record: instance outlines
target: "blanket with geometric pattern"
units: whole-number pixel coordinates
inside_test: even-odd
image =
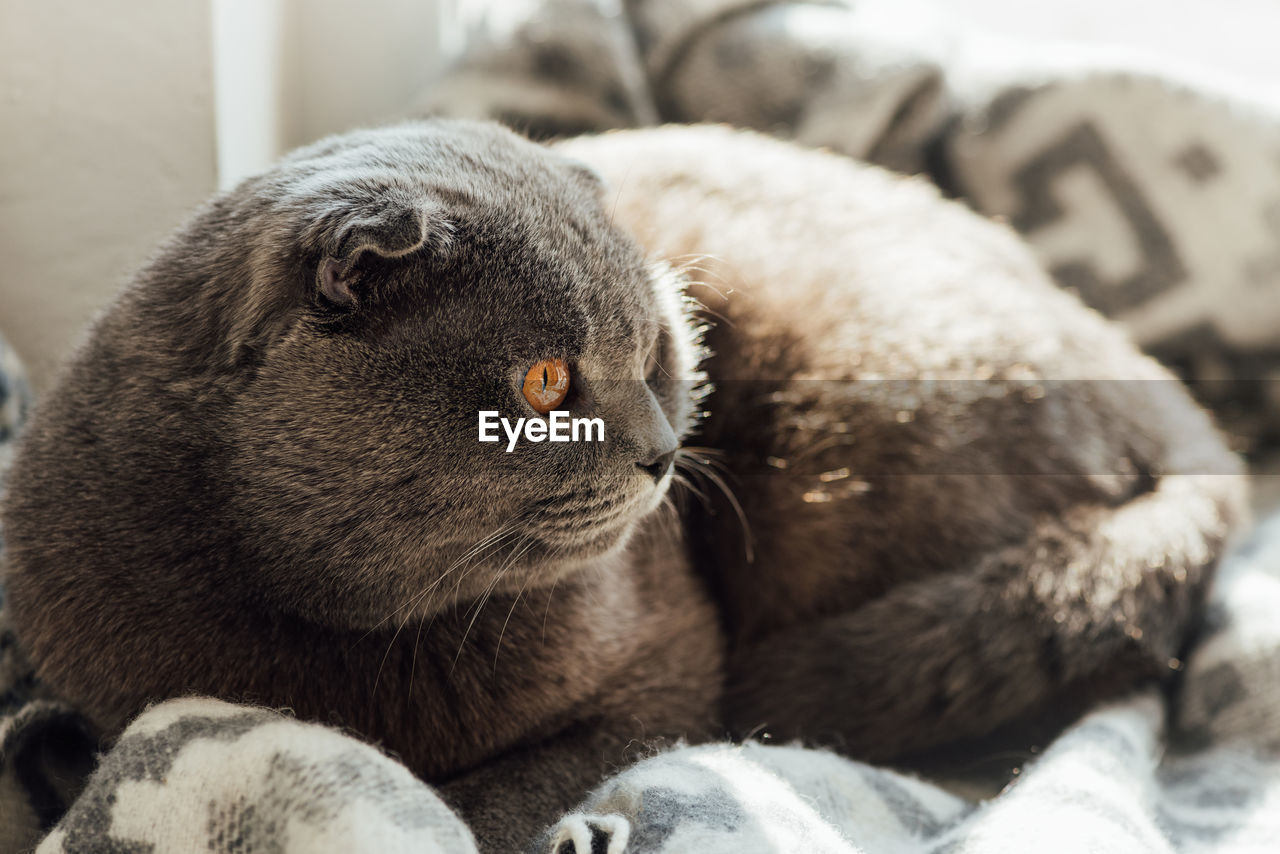
[[[984,215],[1005,219],[1028,242],[1060,284],[1099,310],[1126,323],[1142,346],[1177,368],[1250,448],[1280,440],[1280,93],[1157,57],[1116,49],[1017,40],[984,32],[948,15],[944,3],[899,0],[470,0],[463,52],[447,75],[424,93],[419,112],[496,119],[540,138],[668,122],[720,122],[761,131],[910,173],[922,173]]]

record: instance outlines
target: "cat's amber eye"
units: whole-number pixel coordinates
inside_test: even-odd
[[[568,394],[570,383],[570,372],[567,364],[563,359],[554,358],[539,361],[529,369],[525,377],[522,390],[525,397],[537,412],[545,414],[555,409],[562,404]]]

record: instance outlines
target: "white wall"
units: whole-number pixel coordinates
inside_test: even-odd
[[[215,187],[215,165],[209,12],[205,3],[186,0],[0,0],[0,330],[25,358],[37,386],[43,384],[85,322],[178,219]]]
[[[331,132],[392,117],[409,107],[439,63],[436,41],[447,0],[0,0],[0,329],[26,361],[37,389],[45,384],[85,325],[161,238],[209,193],[265,166],[283,151]]]
[[[424,86],[441,65],[439,39],[455,2],[451,0],[213,0],[220,185],[226,187],[266,166],[280,153],[328,134],[397,117],[418,99]]]

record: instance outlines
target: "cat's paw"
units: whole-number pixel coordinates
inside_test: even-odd
[[[612,814],[571,813],[560,820],[550,831],[545,844],[538,847],[539,854],[624,854],[629,839],[631,828],[630,822],[624,816]]]

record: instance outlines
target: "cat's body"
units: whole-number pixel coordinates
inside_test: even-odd
[[[335,138],[304,151],[211,205],[170,242],[101,321],[38,413],[14,471],[6,516],[14,622],[42,678],[113,732],[146,701],[189,691],[292,707],[303,716],[348,726],[393,749],[458,803],[487,848],[506,851],[573,801],[637,740],[714,734],[722,664],[720,626],[678,530],[658,514],[670,446],[692,427],[695,337],[678,306],[679,285],[646,261],[704,256],[694,291],[713,317],[715,392],[699,444],[719,446],[746,514],[693,515],[691,536],[734,643],[729,713],[735,725],[839,738],[860,755],[880,755],[987,730],[1078,680],[1145,678],[1176,648],[1243,500],[1235,462],[1179,387],[1103,321],[1051,286],[1010,236],[920,187],[840,159],[718,129],[659,130],[572,141],[562,149],[604,173],[615,187],[603,194],[563,157],[486,126],[429,123]],[[605,417],[605,444],[523,446],[514,453],[475,441],[478,409],[518,414],[521,372],[549,355],[568,359],[582,388],[564,407]],[[1001,376],[1017,366],[1019,378],[926,388],[923,377]],[[1144,380],[1054,388],[1046,379]],[[1159,526],[1125,528],[1149,504]],[[906,379],[906,392],[871,379]]]
[[[561,149],[593,165],[615,189],[611,211],[654,256],[687,268],[709,323],[707,372],[716,388],[696,443],[710,447],[735,487],[740,509],[707,482],[710,512],[694,501],[691,530],[724,611],[733,646],[727,715],[737,731],[815,738],[863,758],[885,759],[954,739],[977,736],[1056,701],[1103,695],[1172,673],[1226,539],[1247,517],[1243,471],[1206,416],[1169,372],[1139,353],[1124,332],[1055,287],[1011,231],[940,199],[935,187],[837,157],[715,127],[632,132],[571,140]]]

